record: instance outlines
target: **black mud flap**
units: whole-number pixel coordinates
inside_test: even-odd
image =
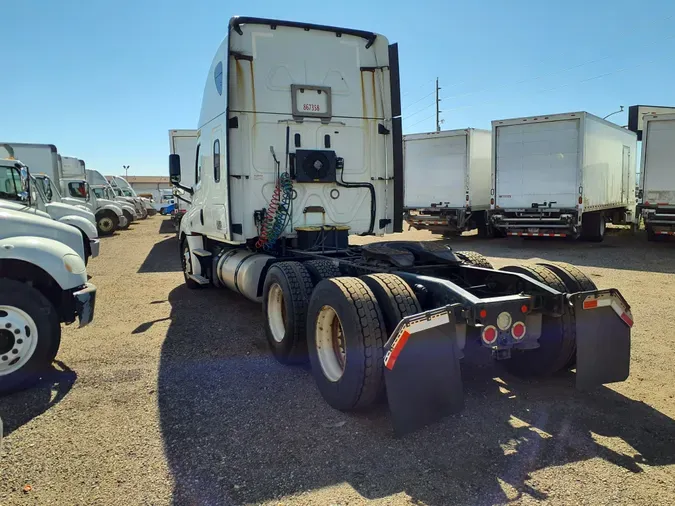
[[[384,375],[388,400],[396,436],[404,435],[436,421],[448,415],[462,410],[464,401],[459,359],[460,353],[456,340],[456,326],[451,305],[404,318],[399,324],[385,346],[385,364]]]
[[[624,381],[629,377],[631,329],[633,321],[629,306],[616,289],[603,290],[577,293],[570,296],[575,312],[576,338],[577,347],[576,384],[577,388],[583,390],[590,389],[604,384]]]

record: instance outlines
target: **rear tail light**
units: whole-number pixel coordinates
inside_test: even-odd
[[[487,344],[493,344],[496,340],[498,336],[497,329],[493,326],[488,326],[483,329],[482,334],[482,340]]]
[[[490,204],[493,205],[494,205],[495,201],[494,198],[491,198],[490,200]]]
[[[579,205],[583,204],[583,197],[581,196],[579,196],[578,201]]]
[[[513,326],[511,330],[512,335],[515,340],[520,340],[525,336],[526,332],[526,327],[524,323],[522,322],[516,322]]]

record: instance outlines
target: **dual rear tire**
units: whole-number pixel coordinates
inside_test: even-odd
[[[341,277],[335,265],[325,261],[311,261],[303,264],[298,262],[280,262],[273,265],[267,273],[263,291],[263,309],[265,316],[265,335],[275,359],[284,364],[310,362],[313,376],[324,399],[334,408],[344,410],[364,408],[376,402],[384,392],[383,360],[385,343],[402,318],[420,312],[420,306],[413,291],[400,277],[390,274],[375,274],[360,277]]]

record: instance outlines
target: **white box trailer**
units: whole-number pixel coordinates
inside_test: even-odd
[[[487,213],[490,207],[491,175],[491,131],[474,129],[461,129],[448,131],[404,135],[404,212],[404,218],[411,227],[420,230],[428,230],[450,236],[478,228],[480,235],[487,235],[488,226]]]
[[[603,240],[606,223],[627,224],[634,223],[636,212],[635,177],[637,139],[634,133],[586,112],[571,113],[493,121],[493,151],[492,172],[493,198],[491,202],[492,224],[501,235],[567,237],[599,241]]]
[[[640,206],[644,220],[649,240],[653,240],[658,236],[675,235],[675,114],[644,115],[642,132],[641,181],[641,202]]]

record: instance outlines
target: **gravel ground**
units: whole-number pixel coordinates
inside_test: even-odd
[[[600,244],[510,239],[481,242],[472,236],[455,240],[458,249],[473,249],[489,256],[496,266],[546,259],[568,261],[581,267],[601,287],[617,287],[632,305],[634,318],[632,369],[629,381],[584,394],[575,392],[571,376],[539,383],[519,381],[501,374],[484,355],[469,356],[463,365],[467,408],[463,412],[401,440],[393,439],[386,405],[355,415],[334,411],[322,401],[307,368],[281,366],[272,359],[265,346],[260,307],[225,290],[189,291],[182,283],[175,236],[160,216],[133,225],[130,230],[103,240],[101,256],[91,261],[89,272],[99,290],[94,324],[83,329],[66,328],[55,371],[36,388],[0,399],[5,436],[0,454],[0,504],[209,504],[413,504],[645,504],[675,504],[675,355],[671,328],[675,303],[675,244],[655,244],[614,231]],[[398,238],[433,239],[429,233],[407,232]]]

